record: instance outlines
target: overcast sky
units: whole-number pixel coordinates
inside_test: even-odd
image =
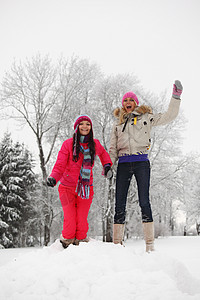
[[[87,58],[92,62],[97,63],[106,74],[112,74],[128,72],[133,73],[139,78],[144,88],[158,95],[165,90],[170,99],[174,80],[180,79],[184,87],[182,99],[182,107],[188,120],[187,129],[185,133],[186,139],[184,146],[187,151],[200,151],[199,116],[199,102],[200,40],[200,0],[74,0],[0,0],[0,79],[15,59],[30,58],[37,53],[48,54],[53,58],[58,58],[62,53],[66,58],[74,54],[82,58]],[[1,130],[0,137],[4,136],[3,128],[11,129],[10,125],[0,120]],[[23,139],[22,132],[14,133],[19,139]]]

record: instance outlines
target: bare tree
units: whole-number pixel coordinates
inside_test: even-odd
[[[129,90],[139,90],[139,83],[136,77],[127,74],[123,75],[119,75],[100,78],[93,95],[91,96],[92,100],[91,101],[93,109],[91,110],[91,114],[94,121],[94,129],[96,133],[95,137],[99,138],[103,145],[107,152],[109,148],[110,134],[113,124],[114,119],[113,112],[115,108],[121,105],[121,101],[123,94]],[[114,209],[114,205],[115,185],[116,176],[115,173],[113,177],[108,184],[104,184],[104,189],[106,186],[107,192],[102,195],[102,191],[97,191],[98,195],[101,195],[98,200],[98,204],[97,206],[101,211],[100,215],[102,216],[101,221],[102,221],[103,237],[103,241],[110,242],[112,241],[112,229]],[[96,189],[101,188],[102,184],[100,184],[101,179],[99,177]]]
[[[40,165],[43,181],[47,178],[49,164],[53,162],[58,151],[54,149],[66,139],[72,136],[74,119],[81,113],[87,113],[92,117],[95,135],[107,150],[109,149],[110,134],[114,119],[113,114],[114,108],[121,105],[122,95],[131,89],[139,96],[141,104],[146,104],[152,106],[154,112],[161,112],[167,109],[168,102],[164,94],[159,98],[150,93],[143,90],[135,76],[128,74],[104,77],[96,64],[90,64],[88,60],[75,57],[69,59],[61,58],[57,64],[53,64],[48,56],[42,57],[38,55],[22,63],[13,63],[10,71],[6,73],[2,83],[2,102],[9,117],[16,119],[22,124],[28,124],[35,136],[39,153]],[[152,133],[152,145],[150,150],[151,172],[151,194],[154,217],[159,226],[163,223],[167,226],[173,226],[173,213],[172,206],[174,199],[181,198],[183,183],[181,175],[188,164],[188,158],[183,156],[181,152],[181,132],[184,127],[184,118],[180,115],[176,120],[168,125],[156,128]],[[96,228],[96,218],[100,219],[100,226],[103,230],[103,240],[112,241],[112,226],[114,210],[115,175],[110,183],[106,183],[99,172],[100,163],[97,163],[98,173],[94,186],[96,194],[90,215],[95,215],[91,228]],[[50,231],[52,220],[56,218],[58,211],[54,212],[54,197],[51,190],[47,190],[46,186],[42,184],[42,195],[38,196],[42,204],[41,215],[44,237],[44,244],[47,245],[50,239]],[[128,196],[127,210],[126,235],[130,236],[142,226],[136,225],[141,222],[136,183],[132,182]],[[195,189],[194,193],[198,194],[199,189]],[[189,194],[189,187],[186,192]]]
[[[184,227],[184,235],[187,235],[190,230],[191,227],[195,225],[197,233],[199,236],[200,213],[200,183],[199,166],[200,168],[199,161],[199,155],[196,153],[190,153],[190,154],[187,159],[188,163],[187,164],[187,168],[183,169],[180,175],[181,185],[180,202],[182,205],[182,210],[184,210],[185,214],[185,220],[183,221]]]
[[[58,137],[63,127],[67,128],[71,128],[71,120],[74,115],[73,108],[77,113],[77,107],[80,108],[79,98],[84,99],[85,103],[89,95],[89,77],[91,86],[95,78],[94,74],[97,70],[94,65],[91,67],[88,61],[79,59],[73,57],[67,61],[63,59],[60,60],[58,66],[54,66],[48,56],[42,57],[38,55],[23,63],[13,63],[10,72],[7,72],[2,83],[2,100],[9,116],[18,120],[22,124],[26,124],[30,127],[36,138],[39,152],[40,165],[43,181],[47,179],[47,164],[51,157]],[[52,201],[51,192],[43,185],[42,191],[44,222],[44,244],[47,245],[50,240],[50,228],[52,221]],[[45,143],[48,142],[48,147]],[[45,149],[47,153],[45,156]]]

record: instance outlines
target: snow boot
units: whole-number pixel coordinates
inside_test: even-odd
[[[79,240],[75,238],[75,240],[73,244],[75,245],[79,245],[80,242],[87,242],[88,243],[89,242],[89,238],[87,236],[85,239],[81,239]]]
[[[67,248],[69,245],[74,243],[75,239],[74,238],[72,239],[65,239],[61,233],[60,239],[61,245],[62,243],[63,248]]]
[[[151,252],[155,250],[154,247],[154,222],[143,222],[143,227],[144,237],[146,244],[146,252],[150,253]]]
[[[123,245],[124,229],[124,224],[113,224],[113,240],[114,244],[119,244]]]

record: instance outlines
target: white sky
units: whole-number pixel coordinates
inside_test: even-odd
[[[200,151],[198,99],[200,60],[200,0],[194,0],[74,0],[0,0],[0,78],[2,78],[4,71],[10,67],[14,59],[30,58],[37,53],[48,54],[53,58],[58,58],[62,53],[66,58],[74,54],[82,58],[87,58],[98,64],[106,74],[113,74],[126,72],[135,74],[140,80],[144,88],[158,94],[167,89],[167,95],[171,97],[172,86],[175,79],[181,80],[184,87],[182,99],[182,107],[188,120],[186,135],[185,150]],[[1,128],[11,129],[9,123],[0,121]],[[15,132],[18,138],[26,141],[27,137],[23,136],[21,132]],[[1,130],[0,138],[5,131]]]

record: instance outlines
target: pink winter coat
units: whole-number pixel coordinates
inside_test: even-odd
[[[83,160],[84,157],[82,153],[80,152],[78,161],[76,162],[72,160],[73,158],[73,153],[72,148],[73,142],[73,138],[69,138],[71,139],[68,139],[63,143],[58,155],[56,162],[50,175],[50,177],[51,177],[55,178],[56,182],[56,184],[59,180],[63,185],[72,187],[76,187],[78,180]],[[112,166],[112,162],[109,155],[104,148],[97,139],[94,139],[95,143],[95,147],[96,155],[98,155],[103,166],[106,164],[110,163]],[[93,182],[93,174],[91,171],[90,184],[91,186]],[[87,148],[87,143],[81,143],[81,145],[85,148]]]

